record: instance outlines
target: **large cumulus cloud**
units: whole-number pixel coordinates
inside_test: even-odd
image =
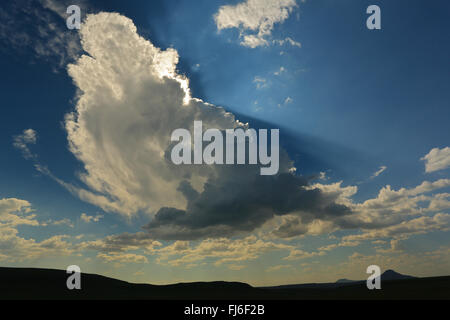
[[[317,188],[309,188],[307,179],[295,175],[289,171],[293,164],[284,150],[280,150],[280,172],[274,176],[259,176],[259,165],[174,165],[170,160],[171,134],[174,129],[183,128],[192,129],[194,120],[202,120],[204,129],[211,128],[225,129],[245,126],[223,109],[190,96],[188,79],[177,73],[178,53],[173,49],[162,50],[138,35],[136,28],[131,20],[116,13],[101,13],[88,16],[80,31],[81,43],[86,54],[68,67],[68,71],[79,91],[75,111],[67,115],[65,124],[71,152],[84,164],[84,170],[78,175],[87,187],[82,189],[71,186],[71,190],[85,200],[95,204],[110,212],[117,212],[129,217],[143,211],[155,216],[145,228],[153,238],[174,239],[189,239],[219,236],[230,236],[240,232],[250,232],[274,216],[288,214],[301,215],[304,221],[311,221],[314,217],[324,219],[347,214],[349,210],[343,205],[335,203],[335,198]]]

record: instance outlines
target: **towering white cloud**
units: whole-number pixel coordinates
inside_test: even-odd
[[[102,13],[88,16],[80,31],[84,50],[90,54],[81,57],[76,64],[69,65],[68,72],[81,92],[75,112],[67,116],[66,123],[70,149],[84,165],[87,171],[79,176],[94,193],[76,190],[81,197],[100,206],[106,210],[131,215],[140,210],[156,210],[162,206],[184,207],[185,200],[177,190],[180,180],[186,179],[200,189],[212,168],[202,167],[173,166],[168,160],[166,153],[170,144],[171,132],[177,128],[191,128],[195,119],[202,119],[205,127],[233,128],[236,124],[233,116],[222,109],[189,97],[188,80],[176,73],[178,54],[174,49],[160,50],[137,34],[136,28],[130,19],[114,13]]]
[[[171,133],[178,128],[192,129],[194,120],[202,120],[204,129],[210,128],[225,129],[245,126],[223,109],[194,98],[190,96],[188,79],[177,73],[178,53],[173,49],[161,50],[137,34],[136,28],[131,20],[116,13],[102,13],[88,16],[80,31],[83,48],[89,55],[84,55],[74,64],[69,65],[68,71],[80,93],[74,112],[67,115],[65,124],[71,152],[84,164],[84,171],[78,175],[88,188],[79,188],[61,181],[57,181],[84,200],[99,206],[107,211],[116,212],[131,217],[140,212],[155,214],[154,219],[144,228],[156,239],[189,239],[228,236],[252,231],[276,215],[291,213],[308,216],[315,215],[325,218],[349,213],[344,206],[335,205],[333,196],[324,196],[320,190],[307,188],[308,180],[291,174],[292,162],[284,150],[280,150],[280,162],[279,175],[260,177],[258,165],[175,165],[170,161]]]

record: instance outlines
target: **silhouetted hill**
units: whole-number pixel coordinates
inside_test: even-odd
[[[342,279],[340,279],[335,282],[337,283],[350,283],[357,282],[356,280]]]
[[[244,283],[236,282],[200,282],[165,285],[135,284],[98,275],[82,273],[81,278],[82,290],[70,290],[66,288],[67,273],[61,270],[22,268],[0,268],[0,299],[151,299],[162,300],[173,299],[190,300],[205,299],[214,300],[227,299],[240,300],[244,299],[265,300],[269,299],[278,300],[309,299],[450,299],[450,276],[423,278],[409,278],[397,280],[382,280],[382,290],[368,290],[365,281],[337,284],[309,284],[273,287],[269,288],[256,288]]]

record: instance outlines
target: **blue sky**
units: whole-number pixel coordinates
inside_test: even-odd
[[[313,223],[302,221],[308,230],[293,237],[265,238],[260,235],[278,223],[295,225],[296,217],[278,216],[246,234],[238,234],[224,240],[230,248],[242,246],[251,249],[229,255],[236,258],[231,262],[216,262],[225,257],[220,254],[209,256],[199,249],[223,237],[205,237],[186,244],[184,239],[162,239],[149,236],[137,248],[121,247],[119,251],[99,249],[99,241],[105,243],[108,236],[146,232],[142,227],[151,222],[158,208],[141,208],[134,211],[112,210],[80,196],[74,189],[103,193],[80,179],[79,174],[86,173],[86,163],[69,148],[65,117],[76,109],[81,93],[76,80],[92,77],[89,73],[70,75],[67,68],[70,63],[77,65],[84,48],[74,52],[67,50],[72,43],[79,43],[78,31],[65,28],[64,13],[54,1],[26,1],[1,4],[0,54],[2,109],[0,120],[0,199],[21,199],[31,204],[15,211],[0,206],[0,210],[19,215],[26,208],[31,207],[40,226],[4,222],[4,228],[16,228],[18,237],[39,243],[53,236],[64,235],[52,250],[21,247],[16,251],[36,250],[44,252],[30,259],[3,253],[2,265],[59,267],[78,263],[84,270],[106,274],[133,281],[164,283],[186,280],[216,280],[223,275],[228,280],[248,281],[254,285],[364,277],[366,262],[419,275],[438,275],[449,268],[448,205],[450,153],[449,147],[450,53],[448,15],[450,4],[445,1],[311,1],[273,1],[287,4],[288,16],[275,23],[264,37],[268,44],[252,47],[242,45],[243,35],[256,33],[231,19],[236,26],[219,30],[216,16],[220,8],[231,8],[248,2],[242,1],[200,1],[190,1],[100,1],[79,3],[84,19],[87,13],[115,12],[132,20],[139,34],[160,50],[175,49],[178,54],[177,74],[188,77],[192,96],[225,109],[255,128],[280,128],[280,142],[294,162],[297,176],[315,176],[308,183],[337,197],[335,201],[350,208],[362,217],[354,227],[343,227],[352,224],[318,219]],[[366,8],[375,3],[381,8],[381,30],[368,30]],[[31,128],[37,141],[24,144],[33,156],[27,157],[13,142]],[[402,190],[412,190],[424,182],[441,182],[442,186],[407,195]],[[178,244],[192,247],[173,255],[184,260],[163,257]],[[388,185],[398,193],[389,198],[380,197],[379,192]],[[435,257],[438,266],[431,268],[418,253]],[[20,240],[3,237],[4,246],[20,245]],[[408,221],[411,232],[392,231]],[[159,249],[146,249],[150,240],[162,243]],[[370,198],[380,202],[381,211],[370,208]],[[88,222],[80,218],[82,214],[100,219]],[[260,248],[255,238],[266,242],[266,247]],[[98,132],[110,132],[99,123]],[[335,248],[323,249],[332,243],[340,245]],[[277,43],[289,38],[296,43]],[[50,171],[36,170],[36,164]],[[56,28],[43,33],[48,25]],[[97,177],[92,170],[87,176]]]

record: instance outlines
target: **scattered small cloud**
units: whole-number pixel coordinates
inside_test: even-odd
[[[80,217],[80,219],[86,223],[96,222],[100,221],[101,218],[103,218],[103,215],[90,216],[84,213],[82,213]]]
[[[22,134],[14,136],[13,139],[13,146],[17,149],[21,151],[24,158],[28,159],[32,158],[36,158],[36,155],[31,152],[29,148],[30,143],[31,144],[36,144],[37,138],[37,134],[35,130],[31,129],[25,129]]]
[[[319,174],[318,179],[323,180],[328,180],[329,178],[327,176],[325,171],[321,171],[323,172],[319,172]]]
[[[238,29],[240,33],[241,45],[246,47],[253,48],[267,46],[271,43],[273,44],[284,45],[288,44],[297,47],[301,47],[300,43],[287,36],[284,40],[271,40],[273,30],[276,24],[280,24],[284,22],[298,5],[295,0],[247,0],[235,5],[225,5],[220,7],[218,11],[214,16],[215,23],[219,31],[225,29],[234,28]]]
[[[148,259],[144,256],[142,255],[130,253],[112,253],[110,254],[100,253],[98,254],[97,255],[97,259],[98,258],[104,262],[108,263],[112,262],[123,263],[148,263]]]
[[[280,108],[283,106],[285,106],[292,103],[293,101],[294,100],[290,97],[288,97],[282,102],[284,103],[278,104],[279,109]]]
[[[260,106],[258,101],[256,101],[258,100],[254,101],[253,106],[253,111],[255,112],[259,112],[263,109],[262,106]]]
[[[422,161],[425,161],[425,172],[428,173],[446,169],[446,168],[450,167],[450,147],[446,147],[441,149],[437,148],[432,148],[428,154],[421,158]]]
[[[256,76],[255,76],[253,80],[253,83],[255,83],[257,89],[261,89],[266,88],[268,87],[268,83],[267,79],[262,77]]]
[[[275,71],[274,74],[274,75],[278,76],[285,72],[287,70],[282,66],[278,69],[280,70]]]
[[[306,252],[302,250],[298,249],[293,249],[295,250],[291,250],[289,255],[288,256],[283,258],[283,260],[292,261],[298,260],[305,259],[318,256],[323,256],[327,253],[324,251],[320,251]]]
[[[74,224],[73,223],[70,219],[66,218],[59,220],[53,220],[51,219],[45,222],[43,222],[39,225],[44,226],[54,225],[57,226],[67,226],[71,228],[74,228]]]
[[[289,37],[286,38],[281,40],[273,40],[273,43],[277,44],[281,46],[288,44],[295,47],[301,48],[301,43],[296,41]]]

